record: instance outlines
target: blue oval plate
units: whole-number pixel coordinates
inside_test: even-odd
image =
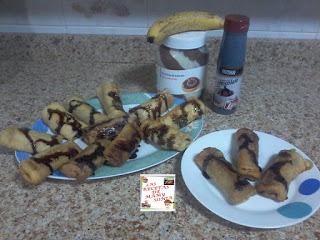
[[[157,165],[166,161],[178,154],[176,151],[169,151],[157,149],[153,146],[142,141],[138,150],[136,158],[127,161],[123,166],[119,167],[103,166],[97,169],[92,177],[87,179],[100,179],[129,174]],[[125,93],[120,96],[122,100],[125,110],[127,111],[131,108],[150,99],[155,94],[141,93]],[[194,141],[198,137],[202,129],[204,120],[201,118],[191,123],[181,130],[190,135]],[[49,128],[45,124],[42,120],[37,120],[32,126],[32,130],[53,134]],[[74,179],[66,177],[58,170],[51,173],[53,174],[48,177],[54,179],[72,180]],[[16,151],[15,155],[18,162],[25,160],[30,156],[30,154],[22,151]],[[97,110],[102,111],[101,105],[97,98],[89,99],[88,103],[95,107]],[[82,149],[87,145],[80,139],[76,139],[75,141]],[[176,97],[173,107],[179,105],[185,101]]]

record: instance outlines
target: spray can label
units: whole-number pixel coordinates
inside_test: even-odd
[[[217,108],[226,113],[233,112],[236,108],[239,102],[240,94],[240,88],[242,77],[242,69],[233,70],[221,68],[217,73],[217,80],[216,85],[214,90],[213,101],[214,107]]]

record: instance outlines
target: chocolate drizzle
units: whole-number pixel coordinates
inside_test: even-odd
[[[136,148],[138,144],[139,140],[138,140],[137,136],[133,136],[132,139],[128,140],[117,140],[116,144],[115,142],[115,147],[120,150],[128,153],[132,153]]]
[[[243,143],[239,146],[239,151],[243,149],[246,149],[251,156],[251,160],[258,166],[257,157],[255,152],[250,149],[249,148],[249,144],[254,144],[254,141],[245,133],[243,133],[238,137],[238,141],[241,141],[239,140],[244,139]],[[261,171],[261,169],[259,166],[259,171]]]
[[[168,132],[169,131],[169,127],[167,125],[163,124],[156,130],[159,132],[158,135],[158,144],[161,146],[165,145],[166,142],[165,137],[165,136]]]
[[[241,191],[245,189],[243,188],[247,186],[250,184],[247,180],[243,179],[242,180],[236,171],[229,162],[228,162],[223,158],[225,157],[218,157],[213,154],[210,154],[206,156],[203,162],[202,169],[202,174],[205,178],[210,179],[210,177],[207,173],[207,169],[209,164],[211,161],[215,161],[219,162],[224,165],[227,169],[237,175],[237,178],[235,182],[234,181],[234,186],[236,190]]]
[[[118,93],[114,91],[110,91],[108,94],[108,96],[112,98],[113,99],[112,102],[113,107],[118,110],[123,111],[124,111],[123,108],[122,102],[120,97]]]
[[[278,156],[280,157],[287,158],[291,158],[291,154],[286,150],[283,150],[279,152]]]
[[[139,144],[136,150],[130,155],[129,159],[133,159],[137,158],[137,153],[139,150],[140,144]]]
[[[97,113],[94,108],[91,108],[89,115],[89,125],[93,125],[95,122],[95,121],[94,115]]]
[[[195,100],[191,100],[188,102],[186,102],[193,105],[193,108],[194,112],[195,112],[199,115],[197,116],[201,116],[203,114],[203,110],[201,109],[201,105]]]
[[[152,99],[157,100],[157,101],[153,107],[152,102],[146,103],[147,104],[142,104],[130,109],[129,112],[129,113],[133,114],[141,121],[145,120],[145,118],[143,119],[141,119],[141,114],[140,116],[139,111],[142,111],[146,113],[148,119],[152,119],[154,120],[161,116],[161,113],[164,111],[168,110],[168,103],[167,96],[164,94],[158,94],[151,98]],[[163,101],[165,105],[165,109],[163,111],[162,107]]]
[[[210,176],[206,173],[208,172],[206,172],[210,161],[212,161],[214,156],[213,155],[210,155],[206,156],[206,157],[203,162],[202,169],[202,174],[206,179],[210,179]]]
[[[120,117],[122,118],[109,119],[105,121],[101,122],[98,123],[90,126],[86,128],[85,129],[86,132],[89,132],[95,129],[99,129],[110,128],[114,128],[118,130],[121,130],[127,122],[127,118],[125,117]]]
[[[34,142],[35,144],[35,145],[39,142],[43,142],[45,144],[49,146],[53,146],[59,144],[59,142],[57,138],[58,137],[52,136],[51,139],[52,140],[38,139]]]
[[[151,99],[155,99],[159,98],[160,101],[163,100],[165,104],[166,109],[167,111],[169,107],[168,104],[168,100],[166,94],[156,94],[156,95],[151,98]]]
[[[74,110],[83,104],[83,102],[76,100],[71,100],[69,104],[69,107],[68,112],[73,113]]]
[[[234,169],[230,166],[232,165],[228,165],[224,158],[225,157],[216,157],[216,156],[212,154],[208,154],[205,158],[203,162],[202,169],[202,173],[205,178],[210,179],[210,177],[207,173],[206,171],[207,171],[208,166],[211,161],[216,161],[224,163],[227,168],[234,172]]]
[[[28,140],[31,146],[33,154],[38,153],[37,147],[37,143],[39,143],[41,142],[49,146],[53,146],[59,144],[58,138],[54,136],[50,136],[51,138],[50,140],[46,140],[42,138],[36,139],[38,140],[33,140],[31,136],[30,137],[30,132],[31,130],[27,128],[19,128],[20,132],[22,132]]]
[[[116,129],[113,127],[105,127],[107,128],[103,128],[99,130],[96,136],[97,139],[104,139],[104,138],[109,140],[113,140],[116,137],[117,133]]]
[[[180,111],[181,109],[181,114],[179,115],[173,115],[172,118],[173,122],[181,128],[182,128],[188,125],[189,123],[188,117],[188,113],[186,110],[187,106],[192,105],[193,107],[194,112],[197,113],[198,117],[202,115],[203,113],[203,112],[199,103],[195,100],[191,100],[189,101],[184,103],[179,106]]]
[[[248,186],[250,184],[247,180],[239,178],[241,177],[239,175],[237,179],[237,180],[234,185],[236,190],[241,191],[245,188],[244,187]]]
[[[98,130],[97,135],[97,139],[106,139],[113,140],[123,128],[125,126],[126,122],[124,119],[122,122],[118,122],[111,126],[104,127]]]
[[[169,128],[168,126],[164,124],[160,124],[160,125],[152,127],[150,125],[143,128],[143,134],[144,138],[159,145],[159,146],[163,146],[166,144],[166,140],[165,137],[169,130]],[[173,139],[170,139],[171,143],[169,144],[173,145]]]
[[[95,171],[97,167],[94,163],[93,161],[97,159],[99,157],[103,157],[103,152],[105,149],[106,148],[99,143],[96,143],[97,146],[95,150],[91,153],[90,154],[81,156],[74,159],[76,162],[81,164],[86,165],[93,171]]]
[[[172,149],[175,143],[175,139],[176,139],[174,135],[171,135],[167,140],[167,147],[170,149]]]
[[[52,168],[51,163],[53,160],[57,159],[62,156],[67,156],[65,157],[71,158],[77,155],[80,152],[75,148],[71,148],[67,151],[55,152],[51,154],[42,156],[40,157],[32,157],[32,159],[38,163],[41,163],[47,166],[50,170],[50,172],[54,172],[52,171],[56,169],[54,169]]]
[[[145,112],[145,114],[146,112],[148,117],[146,117],[151,119],[151,113],[153,117],[155,114],[154,108],[153,110],[150,105],[142,106],[144,105],[139,105],[129,110],[129,113],[133,113],[137,118],[137,119],[141,121],[142,120],[144,119],[141,119],[141,115],[139,113],[140,110]],[[153,119],[155,119],[154,117]]]
[[[73,113],[74,110],[82,105],[85,105],[90,108],[89,117],[89,125],[91,125],[95,124],[95,120],[94,115],[99,112],[94,109],[91,105],[85,102],[77,100],[74,99],[69,102],[69,107],[68,112]]]
[[[116,138],[114,141],[114,147],[119,150],[122,151],[129,153],[129,154],[136,150],[137,147],[141,139],[139,134],[138,131],[134,130],[136,131],[129,137],[131,138],[126,139],[122,139]]]
[[[31,146],[33,153],[37,153],[37,149],[36,148],[35,143],[29,133],[30,131],[30,129],[26,128],[19,128],[19,129],[25,136],[28,140]]]
[[[173,122],[178,125],[179,128],[182,128],[189,124],[188,118],[188,114],[185,109],[185,105],[184,105],[180,107],[181,111],[181,115],[180,116],[178,115],[173,115]]]
[[[54,129],[59,135],[61,130],[61,129],[64,124],[64,121],[65,113],[56,109],[48,109],[47,111],[49,115],[49,118],[47,119],[51,120],[53,114],[57,114],[58,116],[58,121],[57,125],[58,125],[56,129]]]
[[[285,187],[286,191],[288,191],[288,183],[285,178],[281,175],[281,168],[285,165],[289,163],[290,164],[292,164],[292,161],[290,160],[287,160],[283,161],[277,162],[271,165],[267,171],[271,171],[272,172],[274,176],[273,179],[276,181],[280,183]]]
[[[105,121],[88,127],[84,129],[83,130],[83,135],[86,140],[90,143],[94,142],[98,139],[104,139],[113,140],[119,133],[123,128],[127,122],[127,118],[125,117],[120,117],[122,118],[118,118]]]
[[[59,115],[58,116],[58,121],[56,129],[54,129],[55,132],[59,134],[60,134],[62,128],[64,124],[70,125],[71,126],[73,131],[77,133],[76,134],[75,137],[79,137],[82,133],[81,129],[81,125],[72,115],[65,112],[61,111],[57,109],[47,109],[47,110],[49,117],[48,119],[51,120],[53,114]]]

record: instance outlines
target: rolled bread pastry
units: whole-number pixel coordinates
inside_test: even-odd
[[[278,153],[278,155],[273,158],[268,168],[264,171],[260,180],[256,186],[257,192],[263,196],[272,199],[276,201],[283,201],[287,199],[288,189],[290,182],[295,179],[298,175],[307,170],[311,169],[313,165],[311,161],[303,158],[300,154],[298,154],[294,148],[290,150],[283,150]]]
[[[80,181],[84,180],[90,176],[93,175],[95,170],[103,164],[105,160],[103,154],[103,152],[110,143],[110,141],[103,139],[89,145],[72,159],[72,160],[60,167],[60,171],[67,177],[75,178]]]
[[[240,128],[235,134],[235,138],[237,145],[236,168],[239,174],[245,178],[255,181],[261,177],[261,169],[258,164],[258,159],[259,147],[258,143],[259,139],[257,135],[251,130],[246,128]]]
[[[143,139],[148,143],[150,143],[163,149],[181,151],[185,150],[187,146],[191,143],[191,137],[187,134],[180,131],[180,130],[155,120],[145,120],[141,126],[141,130],[143,135]]]
[[[195,98],[187,101],[175,107],[174,109],[167,113],[159,119],[161,122],[165,124],[179,129],[184,127],[186,126],[193,121],[197,119],[202,115],[205,113],[205,106],[201,100]]]
[[[52,131],[60,135],[69,140],[72,140],[81,136],[82,134],[82,128],[88,126],[84,123],[78,120],[72,115],[66,111],[66,109],[60,104],[55,102],[50,104],[46,107],[44,109],[42,112],[42,119],[49,127]]]
[[[136,150],[140,142],[142,137],[140,131],[140,130],[135,124],[131,123],[127,123],[118,135],[104,151],[105,163],[112,166],[120,166],[126,162],[129,158],[132,153]]]
[[[106,139],[112,141],[119,133],[126,124],[127,122],[127,117],[120,117],[118,118],[110,119],[110,120],[93,125],[83,129],[83,138],[86,143],[91,144],[101,139]]]
[[[69,143],[59,144],[47,149],[46,150],[35,155],[30,157],[29,159],[25,160],[20,163],[19,168],[21,174],[25,181],[31,184],[36,185],[40,183],[45,180],[47,176],[49,176],[52,172],[60,167],[64,164],[68,162],[71,158],[75,156],[80,152],[80,148],[76,144],[72,142],[67,142]]]
[[[119,95],[119,91],[118,86],[114,83],[103,83],[96,89],[97,96],[102,105],[103,108],[105,112],[109,118],[114,118],[126,116],[128,114],[124,111],[121,99]]]
[[[219,150],[215,148],[208,147],[203,150],[195,156],[195,161],[198,166],[201,170],[204,177],[208,179],[211,179],[216,186],[222,193],[226,199],[230,204],[238,204],[244,202],[256,193],[255,188],[245,179],[241,179],[240,175],[236,171],[229,162],[225,160],[223,153]]]
[[[92,125],[103,122],[109,120],[109,118],[103,113],[99,112],[92,106],[79,97],[73,97],[68,101],[67,106],[67,110],[77,118],[88,125]]]
[[[0,145],[1,145],[14,150],[18,150],[28,152],[34,154],[38,153],[47,149],[62,142],[63,138],[60,136],[56,136],[31,130],[27,128],[8,127],[0,132]]]
[[[161,92],[153,97],[149,100],[135,107],[130,109],[129,112],[130,116],[129,117],[129,121],[136,120],[137,123],[140,124],[145,120],[149,119],[154,120],[160,117],[162,113],[163,113],[169,109],[172,105],[174,101],[174,97],[170,94],[166,92]]]

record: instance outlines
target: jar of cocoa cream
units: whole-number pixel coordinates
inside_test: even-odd
[[[189,32],[181,33],[169,36],[159,47],[159,50],[157,54],[156,75],[157,79],[157,90],[168,90],[171,94],[185,97],[187,99],[193,97],[200,97],[206,77],[206,72],[208,60],[208,51],[206,45],[206,32],[200,31]]]

